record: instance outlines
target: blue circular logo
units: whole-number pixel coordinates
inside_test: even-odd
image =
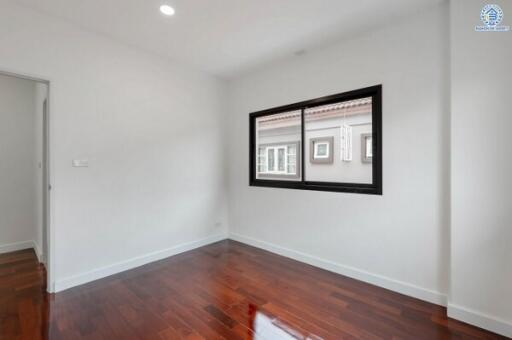
[[[481,19],[484,24],[488,26],[496,26],[500,24],[503,18],[503,12],[500,6],[499,6],[495,4],[489,4],[484,6],[481,12]]]

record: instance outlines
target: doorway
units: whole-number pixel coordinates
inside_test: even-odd
[[[51,278],[50,209],[50,134],[49,101],[50,81],[23,75],[0,71],[0,253],[9,253],[19,251],[27,251],[32,248],[35,256],[35,260],[45,266],[47,274],[48,290],[52,290]]]

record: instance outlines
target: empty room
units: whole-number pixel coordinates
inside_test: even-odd
[[[508,0],[174,0],[0,0],[0,340],[247,339],[281,340],[302,339],[512,339],[512,143],[506,140],[512,125],[511,93],[512,67],[512,1]]]

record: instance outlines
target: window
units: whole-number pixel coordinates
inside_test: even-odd
[[[382,86],[376,86],[253,113],[250,116],[250,186],[261,186],[330,191],[351,192],[373,194],[382,194],[382,151],[381,100]]]
[[[319,142],[314,145],[315,146],[314,151],[314,158],[317,159],[321,159],[328,158],[329,156],[329,143],[325,142]]]
[[[318,164],[323,163],[332,164],[333,160],[333,153],[332,151],[333,147],[333,143],[334,137],[328,137],[326,138],[314,138],[310,139],[310,146],[309,150],[313,150],[310,153],[310,164]]]
[[[276,114],[271,114],[254,118],[253,123],[255,126],[254,144],[256,149],[256,170],[255,179],[291,181],[296,181],[301,179],[301,167],[300,163],[301,155],[301,111],[292,111]]]
[[[372,135],[370,134],[362,134],[361,137],[361,141],[362,157],[362,162],[367,163],[372,163]]]
[[[297,151],[299,147],[299,142],[289,142],[291,143],[267,144],[260,144],[258,147],[258,159],[257,174],[259,178],[270,178],[275,177],[279,178],[284,177],[294,178],[298,176],[297,155]]]

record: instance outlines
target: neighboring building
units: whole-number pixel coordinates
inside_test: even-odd
[[[307,181],[321,181],[364,183],[372,183],[372,131],[372,98],[366,98],[346,102],[316,107],[305,110],[305,169]],[[257,178],[263,179],[268,178],[290,180],[299,180],[301,176],[301,152],[300,148],[301,130],[301,111],[293,111],[264,117],[257,119]]]

